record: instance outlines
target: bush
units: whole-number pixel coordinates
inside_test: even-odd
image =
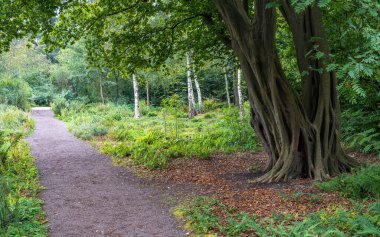
[[[0,103],[15,106],[21,109],[26,110],[30,109],[31,103],[32,94],[32,90],[26,82],[18,78],[13,77],[9,76],[4,76],[6,77],[0,78]]]
[[[50,105],[55,115],[60,116],[62,115],[63,111],[69,107],[69,103],[67,102],[65,98],[61,97],[57,97],[53,99]]]
[[[327,182],[322,183],[318,183],[317,186],[323,190],[329,192],[333,192],[337,191],[347,197],[356,199],[373,197],[374,198],[380,198],[380,165],[371,165],[366,167],[362,167],[354,170],[352,174],[343,174]]]
[[[208,98],[203,101],[203,103],[204,111],[207,112],[222,108],[223,106],[223,104],[216,99],[214,98]]]
[[[343,112],[342,115],[343,126],[342,127],[343,140],[347,143],[349,147],[357,148],[364,152],[369,153],[377,153],[380,157],[380,112],[375,110],[376,111],[367,112],[360,110],[354,110],[350,109]]]

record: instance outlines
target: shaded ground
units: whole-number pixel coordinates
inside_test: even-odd
[[[40,183],[48,189],[42,192],[41,197],[45,202],[44,209],[48,215],[49,236],[75,237],[118,236],[152,236],[175,237],[185,235],[180,231],[179,224],[171,216],[170,209],[166,199],[168,194],[163,191],[162,187],[156,188],[140,180],[122,168],[112,167],[109,159],[105,156],[100,154],[89,145],[74,138],[67,130],[65,124],[54,118],[50,109],[45,108],[33,109],[32,115],[36,122],[36,129],[34,133],[28,140],[32,148],[32,153],[37,159],[37,163],[40,173]]]
[[[214,197],[229,206],[261,217],[270,217],[272,213],[296,213],[300,218],[308,213],[323,209],[333,204],[346,205],[351,205],[348,200],[334,193],[323,193],[313,185],[313,180],[307,179],[297,179],[286,182],[273,183],[269,184],[260,184],[252,182],[256,177],[262,175],[260,168],[264,166],[266,158],[264,153],[251,154],[245,153],[229,155],[217,155],[209,160],[185,159],[178,159],[173,161],[167,170],[159,171],[150,171],[140,168],[135,172],[140,172],[150,179],[170,184],[195,185],[205,194]],[[352,152],[349,154],[362,163],[369,163],[380,162],[379,158]]]

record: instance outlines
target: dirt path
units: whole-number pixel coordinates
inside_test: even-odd
[[[37,163],[40,173],[41,184],[48,189],[42,193],[41,197],[45,202],[44,208],[48,216],[49,236],[76,237],[119,236],[152,236],[175,237],[185,235],[179,229],[178,224],[171,216],[170,209],[164,202],[161,191],[140,181],[122,168],[112,167],[110,160],[105,156],[100,154],[86,143],[76,139],[68,132],[64,123],[54,118],[51,110],[44,108],[33,109],[32,114],[36,122],[36,129],[34,133],[28,140],[32,148],[32,153],[37,159]]]

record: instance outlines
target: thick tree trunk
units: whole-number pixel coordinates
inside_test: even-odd
[[[266,169],[267,173],[257,181],[269,182],[298,177],[311,177],[318,180],[324,179],[342,172],[349,171],[353,164],[352,160],[343,154],[339,139],[339,118],[336,89],[334,80],[330,77],[325,77],[326,81],[312,90],[313,95],[319,98],[311,103],[313,108],[318,108],[316,115],[324,119],[311,119],[309,109],[302,103],[297,94],[287,81],[276,53],[275,42],[276,11],[272,8],[267,9],[266,5],[272,0],[255,0],[255,18],[252,24],[240,0],[215,0],[216,5],[232,37],[232,46],[241,64],[248,89],[251,108],[251,123],[262,142],[269,157]],[[326,104],[326,100],[335,102]],[[314,23],[322,25],[322,21]],[[300,46],[296,44],[296,48]]]
[[[239,68],[237,71],[237,92],[238,100],[238,104],[240,111],[240,116],[243,117],[245,116],[244,105],[244,104],[241,88],[241,71]]]
[[[134,96],[135,111],[134,116],[135,118],[139,118],[141,117],[139,109],[139,98],[138,87],[138,83],[136,77],[136,75],[134,74],[132,75],[133,79]]]
[[[231,104],[229,92],[229,88],[228,77],[226,67],[225,68],[224,66],[223,71],[225,82],[226,94],[228,106],[230,109],[231,105]]]
[[[197,76],[195,69],[194,63],[192,68],[193,70],[194,81],[197,93],[198,99],[198,113],[203,113],[203,106],[202,99],[202,95],[200,87]]]
[[[146,104],[149,109],[150,104],[150,100],[149,87],[149,81],[146,81]]]
[[[195,104],[193,88],[192,84],[191,75],[191,64],[190,53],[188,52],[186,53],[187,71],[187,82],[188,94],[189,112],[189,118],[191,118],[195,116],[197,114],[195,108]]]

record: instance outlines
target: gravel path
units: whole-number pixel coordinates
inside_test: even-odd
[[[37,164],[40,174],[40,183],[48,189],[42,192],[41,197],[45,202],[44,208],[48,216],[49,236],[65,237],[130,236],[156,236],[171,237],[184,236],[184,233],[180,231],[179,224],[171,217],[170,208],[165,202],[162,192],[152,185],[147,184],[135,177],[124,169],[112,166],[109,158],[99,153],[88,144],[76,139],[68,132],[65,124],[55,118],[49,108],[36,108],[31,112],[36,122],[36,129],[34,133],[28,140],[32,148],[32,153],[37,159]]]

